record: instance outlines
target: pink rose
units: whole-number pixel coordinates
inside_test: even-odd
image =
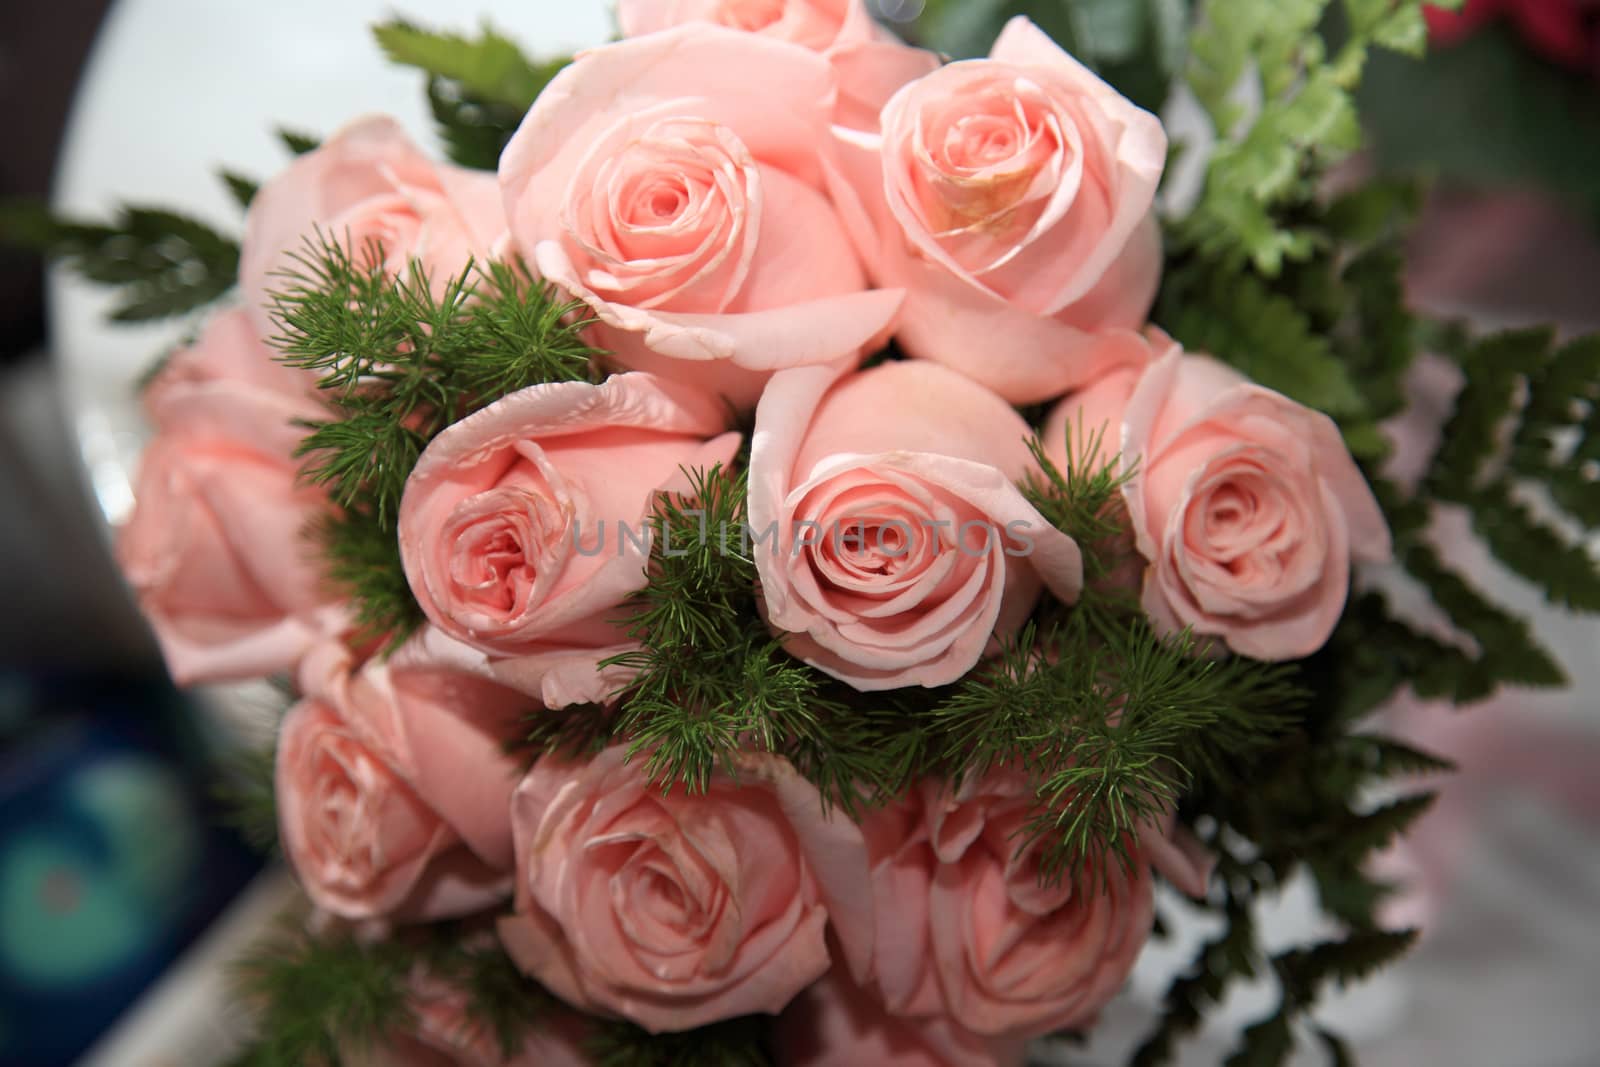
[[[620,1015],[653,1032],[684,1030],[748,1013],[775,1013],[830,967],[825,932],[831,921],[846,954],[863,962],[871,947],[870,891],[860,831],[838,811],[825,816],[817,790],[781,758],[749,755],[739,759],[736,779],[719,770],[704,794],[688,795],[681,787],[666,795],[642,776],[642,760],[626,763],[624,746],[616,746],[579,766],[545,757],[517,789],[513,811],[517,853],[516,912],[500,922],[501,939],[517,964],[560,997],[583,1010]]]
[[[748,408],[773,370],[800,364],[846,364],[888,330],[900,304],[900,293],[869,291],[848,239],[824,191],[820,155],[826,148],[834,89],[827,60],[796,45],[719,27],[690,25],[609,45],[584,53],[543,91],[501,158],[500,179],[514,240],[544,276],[594,310],[594,341],[624,366],[695,382]]]
[[[904,1019],[886,1014],[881,1004],[850,981],[838,967],[799,996],[780,1017],[775,1027],[776,1063],[781,1067],[1021,1067],[1025,1058],[1024,1040],[981,1038],[938,1018]]]
[[[276,273],[296,268],[290,255],[302,253],[317,229],[359,256],[370,239],[382,242],[387,272],[404,277],[411,259],[420,261],[437,287],[464,270],[470,258],[486,259],[507,228],[493,176],[429,160],[409,139],[396,121],[386,117],[370,117],[351,123],[318,148],[303,155],[257,192],[250,208],[240,262],[240,285],[246,305],[264,336],[272,332],[268,294],[285,285]]]
[[[545,675],[566,665],[597,681],[594,663],[624,639],[616,623],[622,601],[645,584],[650,538],[647,522],[658,490],[686,487],[682,471],[730,462],[740,442],[738,433],[721,434],[728,413],[714,398],[647,374],[630,372],[596,385],[580,382],[537,385],[507,396],[443,431],[427,446],[409,478],[399,513],[398,532],[405,573],[419,605],[445,640],[432,637],[434,653],[465,669],[479,669],[530,693],[541,694]]]
[[[210,382],[227,382],[291,399],[319,401],[320,393],[315,372],[290,366],[279,360],[276,351],[261,338],[249,313],[243,307],[235,307],[218,313],[208,321],[195,343],[175,351],[166,359],[159,372],[144,389],[143,402],[152,419],[167,394]]]
[[[796,44],[813,51],[824,52],[876,38],[878,32],[863,0],[618,0],[617,18],[624,37],[633,37],[693,22],[715,24]]]
[[[301,673],[305,696],[285,717],[278,745],[275,786],[284,851],[314,904],[342,918],[423,921],[469,914],[508,896],[513,858],[509,802],[521,768],[502,748],[531,704],[523,695],[447,669],[372,660],[352,672],[351,655],[343,646],[324,645],[309,655]]]
[[[117,537],[118,560],[159,640],[172,675],[179,684],[253,677],[289,669],[319,635],[339,628],[341,613],[326,586],[305,527],[328,506],[324,492],[299,483],[295,450],[306,431],[295,420],[324,418],[326,413],[307,392],[285,381],[241,316],[227,312],[212,321],[191,349],[178,353],[146,394],[146,407],[158,430],[141,458],[134,512]]]
[[[1027,425],[1010,406],[982,387],[937,364],[895,361],[839,380],[825,368],[803,368],[775,376],[758,409],[750,467],[749,513],[766,616],[773,628],[794,635],[787,646],[796,656],[861,690],[953,683],[976,664],[996,636],[1008,636],[1020,626],[1035,604],[1042,582],[1065,601],[1075,599],[1083,576],[1077,545],[1043,519],[1014,485],[1031,466]]]
[[[618,20],[625,38],[657,32],[690,23],[711,23],[792,43],[824,55],[833,66],[837,93],[832,120],[855,129],[876,129],[877,116],[883,105],[901,85],[939,67],[939,58],[931,52],[906,46],[872,19],[865,0],[619,0]]]
[[[1142,865],[1131,878],[1120,866],[1112,868],[1105,890],[1088,898],[1068,878],[1053,886],[1041,885],[1037,843],[1018,851],[1037,800],[1021,775],[998,773],[982,780],[968,780],[955,794],[932,783],[868,817],[864,829],[871,865],[878,926],[870,969],[856,973],[871,980],[889,1013],[943,1018],[976,1034],[1020,1038],[1086,1025],[1121,987],[1149,934],[1153,913],[1151,883]]]
[[[1062,402],[1050,416],[1045,434],[1047,448],[1059,450],[1069,420],[1092,429],[1103,425],[1119,440],[1124,463],[1137,466],[1123,493],[1139,554],[1147,561],[1142,602],[1154,625],[1166,634],[1191,626],[1196,634],[1217,636],[1235,653],[1267,661],[1306,657],[1324,645],[1342,613],[1348,590],[1351,560],[1384,561],[1391,553],[1390,537],[1381,510],[1331,419],[1257,385],[1210,357],[1186,355],[1174,348],[1139,375],[1121,370]]]
[[[880,131],[839,129],[835,192],[874,280],[907,290],[898,336],[907,353],[950,365],[1016,403],[1046,400],[1099,374],[1087,342],[1094,330],[1141,325],[1156,292],[1161,263],[1159,234],[1150,210],[1165,160],[1166,138],[1158,119],[1133,105],[1062,50],[1026,18],[1017,17],[1004,28],[988,59],[953,63],[904,85],[881,110]]]

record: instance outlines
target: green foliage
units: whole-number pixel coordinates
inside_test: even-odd
[[[1415,943],[1417,931],[1364,930],[1335,941],[1322,942],[1306,948],[1291,949],[1271,957],[1269,964],[1279,981],[1282,992],[1279,1007],[1273,1014],[1245,1029],[1240,1047],[1224,1062],[1229,1067],[1269,1067],[1286,1062],[1293,1050],[1292,1022],[1313,1007],[1325,984],[1344,985],[1356,981],[1405,955]],[[1317,1036],[1336,1058],[1349,1055],[1337,1035],[1320,1029]]]
[[[1363,411],[1365,404],[1344,362],[1335,354],[1331,341],[1287,294],[1272,291],[1262,279],[1250,272],[1218,273],[1206,275],[1207,292],[1189,294],[1172,325],[1174,333],[1194,350],[1221,354],[1256,383],[1309,403],[1330,415],[1341,416]]]
[[[1444,770],[1448,765],[1436,757],[1378,735],[1347,732],[1347,724],[1314,706],[1299,730],[1283,735],[1276,745],[1241,756],[1234,780],[1249,787],[1199,788],[1187,803],[1186,812],[1211,824],[1205,842],[1218,858],[1220,900],[1215,896],[1204,905],[1222,920],[1222,929],[1167,990],[1161,1019],[1132,1058],[1133,1067],[1149,1067],[1170,1062],[1181,1039],[1194,1032],[1235,981],[1270,974],[1280,991],[1277,1009],[1245,1031],[1228,1064],[1275,1065],[1286,1062],[1293,1048],[1292,1025],[1307,1016],[1325,986],[1355,981],[1406,952],[1416,933],[1380,928],[1375,911],[1393,888],[1373,878],[1367,862],[1426,811],[1432,795],[1418,792],[1372,808],[1361,803],[1364,792],[1396,778]],[[1268,955],[1261,946],[1250,910],[1251,901],[1278,889],[1302,869],[1312,876],[1324,912],[1344,926],[1343,932],[1325,942]],[[1342,1051],[1338,1036],[1322,1031],[1317,1036],[1326,1048]]]
[[[284,127],[280,127],[277,131],[277,136],[284,146],[293,154],[297,156],[306,154],[320,147],[321,139],[314,135]]]
[[[1135,472],[1134,464],[1124,468],[1117,457],[1103,455],[1105,427],[1088,430],[1079,421],[1066,429],[1064,446],[1066,470],[1060,469],[1051,459],[1043,442],[1036,437],[1027,442],[1039,471],[1026,474],[1022,492],[1045,520],[1072,538],[1082,552],[1085,582],[1090,588],[1088,607],[1098,606],[1106,594],[1102,590],[1129,549],[1122,536],[1126,528],[1126,513],[1121,491]]]
[[[317,938],[295,933],[287,922],[283,931],[260,944],[236,964],[236,979],[241,999],[258,1012],[254,1041],[230,1062],[236,1067],[302,1067],[339,1064],[341,1049],[373,1047],[388,1034],[414,1025],[406,995],[406,980],[415,957],[410,945],[398,940],[384,940],[363,946],[349,933]]]
[[[576,304],[560,301],[519,264],[472,265],[437,286],[415,260],[403,277],[390,278],[376,244],[354,251],[320,234],[296,259],[272,298],[271,311],[281,333],[272,340],[288,364],[313,370],[336,417],[312,425],[301,447],[304,477],[327,488],[344,515],[321,525],[317,531],[337,582],[349,592],[368,631],[402,639],[420,618],[398,567],[395,522],[406,480],[426,444],[443,428],[507,394],[543,382],[591,380],[595,353],[580,338],[587,323]]]
[[[226,169],[219,171],[219,176],[228,188],[230,194],[241,209],[248,209],[259,189],[259,182],[236,172]]]
[[[746,480],[719,467],[688,473],[689,492],[657,499],[648,585],[632,600],[626,619],[628,634],[642,646],[611,661],[639,672],[622,694],[610,732],[629,741],[630,754],[644,756],[647,775],[666,790],[679,786],[702,793],[718,768],[736,773],[734,757],[744,750],[782,753],[821,788],[825,798],[855,813],[862,802],[881,792],[895,765],[893,748],[879,744],[878,726],[884,717],[850,707],[860,695],[793,658],[757,623],[755,545],[746,526]],[[565,736],[558,729],[554,739],[559,747]]]
[[[215,302],[235,285],[240,250],[236,242],[194,218],[160,208],[124,206],[109,223],[95,223],[54,216],[44,205],[26,201],[0,202],[0,243],[27,248],[54,257],[86,279],[121,291],[121,300],[110,317],[117,322],[139,322],[180,315]]]
[[[275,747],[270,746],[259,750],[241,749],[224,761],[213,793],[224,809],[223,823],[234,828],[254,848],[263,853],[276,852],[278,845],[278,827],[276,801],[274,790]]]
[[[1600,612],[1600,565],[1578,539],[1537,515],[1524,496],[1528,489],[1543,490],[1559,523],[1562,505],[1574,509],[1567,521],[1581,529],[1592,529],[1600,517],[1599,417],[1595,406],[1600,397],[1600,337],[1589,337],[1558,347],[1550,330],[1522,330],[1488,337],[1454,352],[1466,379],[1428,479],[1427,492],[1435,499],[1468,507],[1475,529],[1500,561],[1540,588],[1551,603],[1579,612]]]
[[[466,993],[466,1024],[472,1030],[492,1037],[503,1056],[512,1059],[522,1048],[532,1033],[551,1019],[568,1013],[570,1009],[558,998],[521,973],[494,938],[482,930],[474,930],[461,923],[437,924],[416,936],[412,949],[430,976]]]
[[[1421,201],[1421,189],[1413,182],[1370,183],[1327,203],[1297,207],[1292,214],[1297,230],[1315,237],[1316,252],[1269,277],[1233,257],[1213,258],[1192,247],[1170,259],[1154,317],[1191,351],[1205,351],[1232,365],[1259,383],[1336,418],[1354,455],[1366,461],[1380,460],[1388,448],[1378,429],[1378,421],[1398,413],[1404,406],[1403,380],[1418,351],[1421,325],[1403,302],[1401,237]]]
[[[353,608],[353,620],[357,640],[383,640],[385,653],[394,651],[422,626],[426,618],[412,593],[403,568],[395,524],[382,519],[368,507],[356,506],[315,518],[308,533],[324,559],[325,578],[346,597]]]
[[[585,1044],[585,1051],[594,1067],[768,1067],[773,1062],[766,1043],[767,1017],[749,1016],[729,1020],[698,1029],[679,1033],[653,1034],[626,1022],[601,1023]]]
[[[460,165],[489,170],[495,169],[499,155],[539,92],[570,61],[564,58],[538,63],[527,58],[512,41],[485,25],[476,38],[428,30],[398,18],[374,27],[374,34],[388,57],[394,62],[420,69],[428,76],[428,97],[449,157]]]
[[[486,102],[463,91],[459,84],[444,78],[430,77],[427,84],[429,107],[436,121],[447,157],[459,165],[481,170],[494,170],[505,147],[525,113],[504,105]]]
[[[1361,130],[1353,96],[1369,51],[1374,47],[1415,53],[1426,39],[1419,0],[1348,0],[1342,5],[1346,31],[1343,42],[1334,48],[1319,31],[1330,7],[1329,0],[1201,0],[1190,42],[1189,85],[1220,135],[1208,165],[1204,192],[1191,214],[1177,223],[1172,232],[1181,248],[1197,250],[1208,262],[1236,268],[1244,263],[1267,278],[1278,276],[1287,261],[1305,261],[1321,246],[1321,235],[1296,223],[1294,209],[1313,202],[1318,176],[1360,146]],[[1248,77],[1260,87],[1261,103],[1253,112],[1242,104],[1237,88]]]
[[[1290,669],[1237,658],[1220,660],[1199,656],[1189,635],[1163,641],[1136,615],[1094,627],[1079,613],[1066,625],[1041,631],[1031,626],[1006,647],[997,661],[967,677],[916,725],[932,732],[938,770],[953,777],[979,776],[1000,765],[1024,767],[1041,803],[1024,843],[1041,842],[1040,869],[1047,881],[1107,868],[1107,855],[1125,863],[1141,822],[1157,818],[1197,784],[1222,785],[1238,753],[1262,747],[1285,730],[1305,696],[1294,686]]]
[[[237,1067],[336,1067],[346,1051],[371,1048],[417,1024],[410,998],[413,980],[421,974],[467,994],[467,1027],[492,1038],[507,1059],[516,1054],[539,1026],[570,1009],[542,987],[519,973],[489,931],[460,922],[443,922],[408,928],[378,940],[363,939],[341,928],[315,937],[305,932],[303,918],[288,915],[275,932],[267,936],[236,964],[235,981],[242,1001],[257,1012],[252,1042],[230,1062]]]
[[[1145,109],[1156,110],[1165,102],[1172,79],[1183,70],[1191,0],[929,0],[922,15],[909,31],[918,43],[961,59],[986,54],[1005,21],[1019,15],[1029,17],[1068,51]]]

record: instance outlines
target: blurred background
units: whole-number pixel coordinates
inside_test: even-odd
[[[164,343],[159,337],[113,338],[96,324],[94,300],[61,279],[49,284],[39,259],[0,246],[0,849],[0,1063],[46,1067],[74,1062],[100,1040],[99,1062],[208,1063],[202,1046],[165,1060],[125,1058],[174,1002],[174,982],[213,984],[225,947],[214,924],[261,868],[263,860],[220,824],[211,785],[226,728],[167,682],[154,646],[110,559],[108,519],[127,505],[125,460],[137,449],[137,412],[128,383]],[[1591,1008],[1600,954],[1600,794],[1600,687],[1596,687],[1597,628],[1540,608],[1462,538],[1454,551],[1529,612],[1583,684],[1562,696],[1509,696],[1465,714],[1410,706],[1392,712],[1399,727],[1457,757],[1464,770],[1399,866],[1416,877],[1430,934],[1421,951],[1375,994],[1339,1008],[1354,1020],[1367,1063],[1569,1067],[1600,1062],[1600,1025]],[[540,4],[362,3],[253,5],[234,0],[16,0],[0,6],[0,198],[48,198],[75,211],[103,212],[124,196],[176,203],[238,230],[220,187],[189,199],[181,171],[207,182],[215,164],[247,162],[270,174],[270,125],[256,112],[321,133],[364,107],[385,106],[425,136],[421,94],[406,76],[385,74],[360,26],[394,7],[447,24],[505,8],[504,26],[546,55],[605,32],[604,0],[581,0],[595,10],[555,17]],[[1430,19],[1437,50],[1422,64],[1383,55],[1373,61],[1363,100],[1375,148],[1363,167],[1436,173],[1440,179],[1411,250],[1413,299],[1441,313],[1468,315],[1485,328],[1553,320],[1572,332],[1600,327],[1600,5],[1582,0],[1470,0],[1464,14]],[[1088,31],[1069,0],[881,0],[880,14],[921,19],[954,52],[1008,14],[1026,10],[1066,43]],[[1451,382],[1421,377],[1414,431],[1426,437],[1448,410]],[[237,102],[225,68],[237,62],[290,73]],[[275,54],[264,33],[267,22],[328,28]],[[1092,31],[1128,35],[1127,63],[1138,63],[1145,30],[1105,24]],[[125,1012],[166,973],[166,991],[132,1017]],[[247,897],[234,925],[259,922],[263,904]],[[249,131],[204,121],[238,108]],[[539,40],[553,17],[574,40]],[[192,106],[196,117],[179,126],[166,106]],[[1215,1063],[1222,1043],[1193,1061]]]
[[[109,557],[107,527],[86,485],[77,442],[48,345],[42,264],[32,256],[0,247],[0,602],[8,607],[0,616],[0,1063],[44,1067],[71,1062],[199,937],[260,867],[260,859],[218,823],[207,721],[168,684],[156,651]],[[79,78],[107,9],[107,0],[65,0],[0,6],[0,115],[4,115],[5,149],[0,154],[0,197],[48,197]]]

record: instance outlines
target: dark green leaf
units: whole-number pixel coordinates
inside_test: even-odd
[[[180,315],[210,304],[234,287],[240,251],[236,242],[194,218],[159,208],[124,206],[110,223],[90,223],[54,216],[43,205],[13,200],[0,205],[0,242],[31,248],[54,257],[90,281],[121,289],[121,299],[111,316],[114,321],[135,322]]]

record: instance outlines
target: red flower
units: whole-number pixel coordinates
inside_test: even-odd
[[[1596,17],[1600,9],[1592,0],[1468,0],[1457,13],[1429,5],[1424,8],[1431,40],[1440,46],[1454,43],[1474,33],[1487,23],[1501,17],[1508,18],[1527,42],[1548,59],[1572,67],[1593,67],[1600,48]]]

